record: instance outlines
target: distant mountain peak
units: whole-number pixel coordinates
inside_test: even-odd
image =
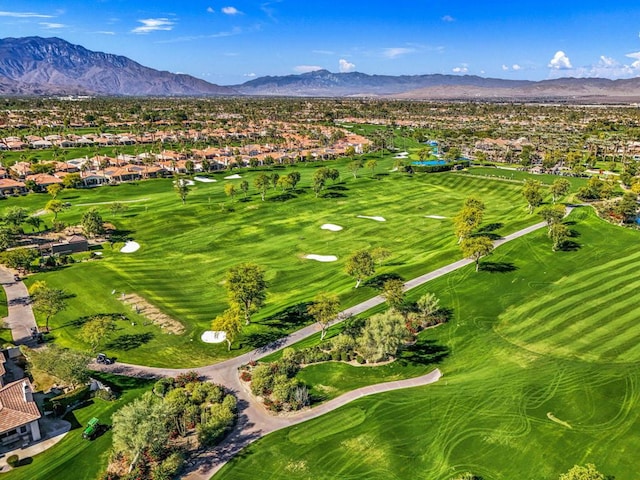
[[[0,39],[0,78],[5,78],[23,93],[32,93],[34,89],[50,93],[86,93],[102,95],[151,96],[175,96],[233,95],[238,93],[227,87],[222,87],[188,75],[179,75],[146,67],[124,56],[92,51],[59,38],[23,37]],[[1,84],[0,93],[4,93]]]

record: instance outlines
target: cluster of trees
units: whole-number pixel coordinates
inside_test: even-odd
[[[524,183],[522,193],[528,204],[529,214],[533,213],[535,209],[543,203],[544,197],[543,187],[541,182],[536,180],[528,179]],[[564,178],[557,178],[549,187],[549,191],[551,194],[554,205],[558,199],[568,194],[570,190],[571,186],[570,182]]]
[[[118,410],[113,416],[113,454],[108,473],[103,477],[112,480],[131,480],[141,478],[160,480],[174,478],[182,466],[185,453],[172,439],[193,434],[197,435],[199,445],[209,447],[219,443],[232,428],[236,420],[236,399],[221,386],[199,380],[197,374],[192,372],[173,378],[165,378],[156,383],[152,392],[147,392],[140,398]]]
[[[72,387],[76,387],[82,385],[88,381],[90,372],[87,367],[91,359],[88,355],[72,350],[62,348],[53,344],[46,347],[48,348],[31,349],[22,347],[25,356],[28,362],[28,371],[32,377],[37,378],[44,374],[55,377],[60,385],[68,385]]]
[[[307,387],[295,377],[301,367],[293,358],[293,351],[286,348],[279,362],[261,363],[253,367],[249,373],[241,378],[251,381],[251,390],[254,395],[261,397],[266,407],[273,411],[293,411],[301,409],[310,404],[310,399]]]
[[[30,286],[29,293],[31,298],[33,311],[45,316],[45,330],[49,332],[49,322],[51,318],[65,309],[67,305],[66,302],[68,295],[64,290],[52,287],[44,281],[36,281]]]

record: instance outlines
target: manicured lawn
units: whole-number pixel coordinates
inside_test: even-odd
[[[102,349],[124,361],[161,366],[183,367],[203,365],[246,351],[298,328],[310,321],[303,316],[278,315],[287,307],[310,301],[319,290],[338,292],[344,308],[374,295],[378,291],[368,286],[353,290],[354,280],[344,273],[345,260],[355,249],[383,246],[392,250],[393,256],[377,270],[379,274],[395,274],[408,279],[461,258],[452,230],[452,219],[467,196],[478,195],[488,204],[485,222],[497,228],[494,233],[507,234],[539,220],[526,214],[519,185],[451,174],[413,175],[390,173],[394,159],[379,159],[375,178],[364,167],[356,180],[347,170],[348,159],[327,164],[340,169],[342,182],[328,187],[319,199],[308,189],[314,172],[319,165],[305,164],[266,172],[284,174],[294,169],[302,173],[298,191],[285,194],[271,189],[263,203],[252,185],[258,171],[239,171],[250,184],[250,194],[245,200],[241,192],[233,203],[223,193],[225,183],[232,181],[238,188],[240,180],[224,180],[227,171],[214,175],[217,183],[194,183],[185,205],[181,205],[170,180],[155,180],[98,189],[62,192],[60,199],[72,205],[58,217],[69,224],[77,223],[89,204],[95,204],[105,218],[142,245],[139,251],[130,255],[119,253],[120,244],[104,245],[102,260],[87,262],[33,276],[28,282],[42,279],[73,294],[67,310],[52,319],[53,335],[60,344],[76,348],[87,348],[78,335],[79,318],[98,313],[123,313],[129,320],[118,322],[118,332]],[[225,345],[204,345],[199,338],[212,319],[227,307],[222,280],[229,267],[248,260],[264,266],[269,284],[267,303],[229,354]],[[180,336],[164,334],[117,300],[121,292],[137,293],[186,326],[186,333]],[[44,193],[4,201],[1,206],[21,205],[33,212],[43,208],[50,197]],[[114,216],[103,202],[136,200],[125,213]],[[302,258],[309,253],[338,256],[338,261],[326,264]],[[335,223],[345,228],[338,233],[319,229],[323,223]],[[383,216],[386,222],[357,218],[358,215]],[[235,211],[223,213],[220,204],[231,205]],[[47,224],[52,222],[51,214],[42,216]],[[438,214],[446,219],[426,218]]]
[[[116,401],[110,402],[99,399],[93,399],[89,405],[75,410],[65,418],[72,422],[72,429],[59,443],[42,453],[34,457],[32,463],[13,470],[2,477],[8,480],[46,480],[71,478],[81,480],[95,480],[98,476],[107,466],[112,434],[110,430],[95,439],[90,441],[82,438],[82,432],[88,421],[93,417],[98,417],[102,424],[111,424],[111,415],[117,410],[151,388],[153,382],[130,378],[95,374],[123,392]]]
[[[3,288],[0,288],[0,318],[5,318],[8,314],[8,308],[6,294]]]
[[[563,176],[548,174],[532,174],[528,172],[501,168],[481,167],[472,167],[467,170],[458,174],[463,174],[502,179],[517,181],[521,182],[527,179],[537,180],[546,185],[549,185],[559,178],[563,178],[569,181],[571,184],[573,192],[587,183],[588,178],[579,177]],[[515,165],[513,168],[517,168]]]
[[[602,222],[586,207],[571,214],[579,250],[553,253],[544,229],[501,247],[489,260],[493,268],[476,273],[469,266],[412,291],[413,299],[426,291],[436,292],[455,315],[448,324],[426,332],[425,339],[448,350],[449,354],[439,365],[445,376],[436,384],[363,398],[318,419],[270,435],[252,445],[214,478],[219,479],[251,479],[259,470],[264,478],[450,479],[468,470],[486,479],[555,479],[574,464],[595,463],[598,469],[620,480],[633,480],[638,476],[634,452],[640,448],[640,349],[640,323],[631,319],[637,300],[634,272],[640,268],[640,257],[636,252],[640,234]],[[317,381],[329,380],[339,384],[332,372],[317,372]]]

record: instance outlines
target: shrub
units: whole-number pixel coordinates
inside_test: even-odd
[[[186,384],[200,381],[198,374],[194,371],[190,371],[179,375],[175,378],[175,387],[184,387]]]
[[[348,362],[349,361],[349,357],[347,353],[346,352],[342,352],[340,355],[340,360],[344,362]]]
[[[242,371],[240,376],[241,380],[247,382],[251,381],[252,377],[251,373],[245,370],[246,371]]]
[[[52,405],[54,409],[54,413],[58,409],[66,410],[69,406],[80,402],[84,400],[89,396],[90,390],[88,386],[82,386],[70,392],[50,399]]]
[[[9,456],[7,459],[7,464],[13,468],[17,467],[19,463],[19,456],[14,454],[14,455]]]
[[[153,391],[156,395],[160,397],[164,397],[168,392],[174,388],[174,378],[167,377],[159,380],[154,384]]]
[[[95,397],[107,401],[111,401],[115,400],[116,396],[115,395],[112,391],[104,389],[100,389],[95,392]]]
[[[358,355],[356,359],[356,361],[360,364],[365,364],[366,360],[365,362],[364,356],[363,358],[361,355]]]

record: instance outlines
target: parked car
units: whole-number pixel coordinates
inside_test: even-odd
[[[96,358],[96,363],[101,364],[110,365],[114,363],[114,360],[103,353],[99,353]]]

